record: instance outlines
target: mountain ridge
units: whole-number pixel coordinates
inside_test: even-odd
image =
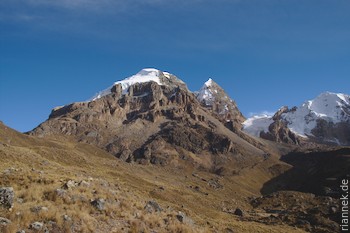
[[[230,118],[221,117],[213,106],[204,105],[198,101],[197,96],[187,88],[186,84],[175,76],[153,69],[146,69],[131,77],[115,83],[108,92],[104,92],[99,96],[91,101],[75,103],[53,110],[48,119],[28,134],[44,137],[51,135],[67,135],[75,137],[79,141],[95,145],[109,152],[124,161],[146,164],[150,163],[162,165],[175,164],[182,160],[189,160],[195,164],[213,172],[218,171],[224,162],[246,164],[254,163],[255,158],[269,153],[266,144],[250,137],[239,130],[241,126],[238,120],[236,122],[234,115]],[[229,128],[225,123],[235,122],[233,128]],[[224,93],[223,89],[216,86],[219,93]],[[230,98],[226,97],[230,104],[235,104]],[[135,82],[135,77],[139,82]],[[240,112],[234,107],[238,112],[238,117]]]

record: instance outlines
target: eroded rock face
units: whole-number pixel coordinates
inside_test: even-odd
[[[151,163],[161,165],[166,165],[181,160],[190,160],[194,163],[198,163],[200,159],[204,161],[213,160],[210,155],[224,155],[234,159],[234,155],[244,153],[244,145],[234,142],[234,133],[227,130],[221,122],[230,120],[240,122],[242,118],[231,115],[230,111],[224,116],[215,114],[212,110],[205,107],[197,100],[196,95],[188,90],[185,83],[170,74],[160,73],[160,79],[164,85],[152,81],[130,85],[126,92],[119,83],[112,86],[109,93],[89,102],[74,103],[66,106],[54,109],[48,119],[28,134],[40,136],[53,135],[68,135],[82,142],[92,144],[104,149],[118,158],[127,162],[138,162],[144,164]],[[246,135],[242,140],[247,144],[250,144],[250,137]],[[212,166],[211,162],[205,162],[207,167]],[[232,104],[236,108],[235,104],[231,100],[227,100]],[[193,157],[199,155],[199,160]]]
[[[260,137],[268,140],[290,144],[294,144],[298,145],[300,142],[300,138],[295,134],[286,126],[284,122],[278,120],[274,122],[269,126],[269,132],[262,132],[260,133]]]

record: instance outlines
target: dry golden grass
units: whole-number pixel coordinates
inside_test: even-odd
[[[9,226],[0,228],[0,232],[14,232],[24,229],[29,233],[28,226],[34,222],[42,222],[54,232],[225,232],[228,228],[238,232],[305,232],[285,225],[270,226],[253,222],[242,222],[238,217],[222,212],[223,203],[227,206],[248,208],[246,197],[254,195],[259,195],[258,191],[260,187],[254,184],[270,177],[259,176],[259,169],[264,170],[263,166],[257,170],[253,176],[245,172],[239,177],[221,178],[205,172],[195,171],[185,164],[179,164],[175,167],[160,167],[149,165],[145,166],[120,162],[109,154],[93,146],[60,139],[39,139],[20,134],[9,129],[0,128],[0,187],[13,186],[15,193],[15,204],[11,211],[0,209],[0,217],[9,218],[13,222]],[[207,182],[191,175],[194,171],[207,180],[219,178],[225,189],[216,190],[208,186]],[[65,189],[65,195],[59,195],[56,190],[61,189],[69,179],[78,182],[84,181],[89,182],[88,186],[78,186],[71,189]],[[162,212],[147,213],[144,207],[149,200],[155,200],[164,208]],[[194,225],[181,223],[176,216],[179,210],[194,220]],[[106,201],[104,210],[100,211],[93,207],[90,201],[101,197]],[[39,206],[48,208],[35,213],[31,209]],[[6,172],[11,167],[14,171]],[[68,218],[64,219],[65,214]]]

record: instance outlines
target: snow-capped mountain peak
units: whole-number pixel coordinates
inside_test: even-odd
[[[159,78],[160,74],[161,71],[156,69],[150,68],[146,68],[144,69],[143,69],[136,74],[129,77],[123,80],[115,82],[114,85],[119,84],[121,84],[124,95],[125,94],[129,87],[134,84],[137,83],[141,83],[148,82],[152,81],[157,83],[161,86],[161,82]]]
[[[164,72],[154,68],[145,68],[141,70],[136,74],[124,79],[125,80],[118,81],[108,88],[102,91],[101,91],[89,100],[89,101],[93,101],[98,99],[111,93],[111,88],[115,85],[120,84],[122,88],[122,92],[123,94],[127,94],[129,87],[137,83],[144,83],[153,81],[160,85],[165,85],[164,80],[161,79],[164,78],[171,80],[170,79],[175,76],[167,72]],[[177,80],[182,82],[182,81],[176,78]]]
[[[225,122],[234,121],[240,123],[236,125],[238,125],[245,120],[245,119],[239,110],[236,104],[227,94],[213,79],[209,78],[197,93],[197,100],[203,105],[209,108],[216,114]]]
[[[320,117],[324,117],[328,118],[334,122],[335,123],[340,121],[347,115],[342,113],[344,112],[343,107],[349,106],[350,104],[349,96],[339,93],[325,92],[317,96],[314,100],[308,101],[304,104],[308,109]]]
[[[208,87],[212,86],[213,85],[213,81],[210,77],[208,80],[209,81],[206,81],[204,85]]]

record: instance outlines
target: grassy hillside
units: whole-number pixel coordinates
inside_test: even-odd
[[[300,229],[281,224],[277,225],[268,225],[252,221],[245,221],[240,217],[232,214],[232,209],[241,208],[248,214],[251,207],[248,203],[248,197],[258,197],[263,183],[270,179],[272,175],[269,169],[275,161],[264,161],[251,168],[242,169],[239,173],[227,176],[220,176],[200,170],[195,170],[185,162],[179,162],[176,166],[158,167],[160,166],[131,164],[120,161],[104,151],[93,146],[74,142],[68,138],[57,138],[42,139],[21,134],[1,124],[0,133],[0,187],[13,187],[15,194],[14,205],[12,209],[0,209],[0,217],[9,219],[12,223],[6,226],[0,225],[0,232],[15,232],[22,229],[28,232],[43,232],[48,229],[52,232],[277,232],[305,232]],[[35,222],[43,223],[43,227],[39,230],[35,230],[31,224]],[[157,211],[159,207],[146,204],[152,200],[160,205],[162,211]],[[97,204],[102,198],[103,208]],[[284,170],[289,167],[285,164],[281,164]]]

